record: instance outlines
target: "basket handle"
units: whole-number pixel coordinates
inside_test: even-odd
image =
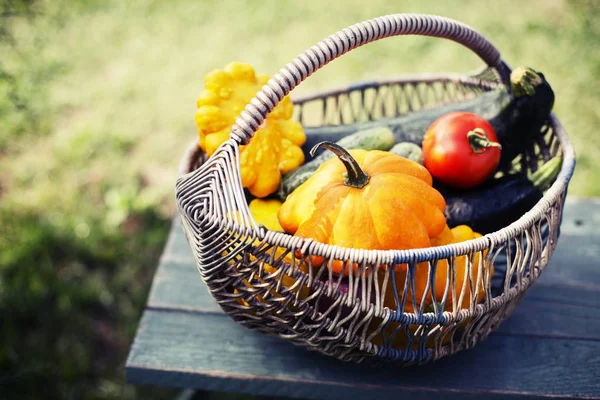
[[[501,58],[499,52],[487,39],[470,27],[460,22],[448,18],[422,14],[394,14],[376,18],[359,23],[344,29],[319,42],[304,53],[295,58],[276,74],[249,103],[233,125],[230,136],[238,145],[248,143],[268,115],[287,94],[314,72],[345,53],[373,41],[387,37],[403,35],[419,35],[450,39],[463,45],[478,55],[487,65],[496,69],[505,85],[509,80],[510,69]]]
[[[315,71],[346,52],[381,38],[400,35],[422,35],[449,39],[462,44],[473,51],[490,67],[494,68],[505,85],[509,82],[510,69],[501,58],[497,49],[480,34],[468,26],[457,21],[442,17],[418,14],[393,14],[365,21],[346,28],[328,37],[291,61],[265,85],[246,106],[232,127],[229,139],[220,146],[217,151],[196,169],[179,177],[176,184],[176,202],[188,240],[193,249],[200,272],[204,280],[209,283],[228,261],[236,257],[256,238],[262,239],[269,234],[272,240],[289,247],[291,238],[278,232],[271,232],[256,224],[249,210],[242,185],[240,165],[240,146],[249,142],[268,115],[289,92]],[[191,164],[185,163],[181,166],[189,171]],[[227,252],[227,260],[222,257],[223,252]],[[294,246],[301,246],[301,242],[295,242]]]

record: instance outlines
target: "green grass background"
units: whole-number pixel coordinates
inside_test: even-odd
[[[579,162],[568,193],[580,196],[600,196],[599,162],[600,128],[600,2],[594,0],[470,1],[379,0],[285,1],[183,0],[169,1],[67,0],[45,1],[1,0],[0,5],[0,237],[0,398],[164,398],[174,392],[132,386],[125,383],[124,364],[174,210],[174,184],[177,164],[187,144],[196,139],[194,116],[196,95],[202,90],[204,74],[235,59],[253,64],[258,71],[272,75],[293,58],[328,35],[357,22],[385,14],[407,12],[429,13],[455,18],[476,28],[498,47],[510,66],[528,65],[543,72],[556,92],[556,112],[575,145]],[[447,40],[418,37],[398,37],[380,41],[350,52],[313,75],[294,91],[296,95],[360,80],[409,73],[441,71],[467,72],[480,67],[483,63],[467,49]]]

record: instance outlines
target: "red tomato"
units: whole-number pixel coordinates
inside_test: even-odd
[[[427,130],[422,145],[425,166],[435,178],[446,185],[458,188],[472,188],[484,182],[495,170],[500,162],[501,148],[492,126],[483,118],[473,113],[461,112],[451,112],[437,119]]]

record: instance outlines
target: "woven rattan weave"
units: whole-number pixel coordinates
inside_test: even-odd
[[[539,165],[557,154],[563,157],[560,174],[540,201],[517,221],[498,231],[462,243],[421,249],[377,251],[336,247],[265,229],[252,219],[241,182],[239,164],[239,146],[247,143],[272,109],[296,86],[318,69],[350,50],[379,39],[399,35],[424,35],[450,39],[471,49],[486,63],[485,69],[471,75],[447,74],[407,77],[385,81],[354,84],[350,87],[293,99],[296,118],[304,125],[333,125],[391,117],[474,97],[508,82],[511,70],[491,43],[472,29],[456,21],[429,15],[398,14],[381,17],[351,26],[326,38],[290,62],[251,100],[232,128],[230,138],[209,159],[193,142],[182,160],[176,190],[178,209],[202,279],[222,309],[236,321],[248,328],[268,334],[274,334],[292,342],[343,360],[359,361],[369,358],[392,360],[404,365],[427,362],[473,346],[485,338],[512,312],[547,265],[557,244],[562,209],[569,181],[575,166],[574,150],[558,119],[553,115],[540,133],[537,143],[514,164],[514,170],[535,171]],[[359,267],[348,276],[349,293],[336,290],[337,279],[329,268],[334,259]],[[415,270],[426,268],[430,277],[423,295],[415,296]],[[448,268],[444,296],[436,296],[435,275],[438,268]],[[464,276],[457,276],[456,261],[466,262]],[[313,255],[322,256],[327,262],[313,266]],[[483,300],[470,295],[481,290],[485,293]],[[391,297],[395,307],[382,305]],[[457,281],[468,282],[457,292]],[[405,271],[399,280],[397,270]],[[313,145],[317,138],[307,138]]]

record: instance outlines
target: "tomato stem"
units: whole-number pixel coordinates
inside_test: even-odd
[[[475,128],[467,133],[467,138],[472,149],[475,153],[479,154],[484,152],[486,148],[495,147],[501,149],[501,145],[496,142],[490,141],[488,135],[483,129],[479,128]]]
[[[313,158],[319,147],[322,147],[333,152],[340,160],[346,168],[347,172],[344,176],[345,177],[344,184],[356,188],[362,188],[370,181],[370,176],[362,170],[355,159],[350,154],[347,150],[335,143],[328,141],[323,141],[316,144],[310,151],[310,154]]]

